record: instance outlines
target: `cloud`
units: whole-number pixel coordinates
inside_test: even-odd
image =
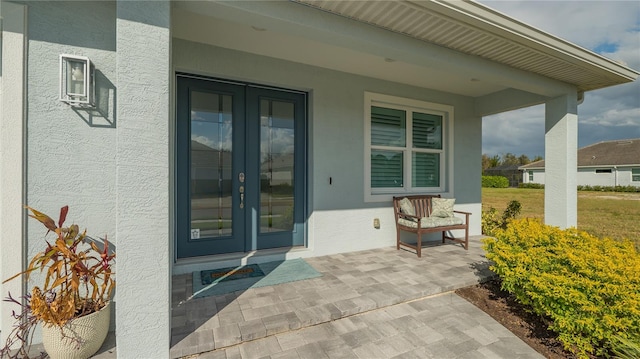
[[[507,153],[512,153],[518,156],[524,154],[531,158],[538,156],[544,156],[544,134],[545,130],[544,121],[544,106],[540,105],[527,108],[486,117],[483,120],[483,152],[492,155],[503,155]]]
[[[635,70],[640,70],[640,2],[634,1],[479,1],[483,4],[525,23],[623,64]],[[640,80],[631,83],[589,92],[585,94],[585,100],[578,108],[578,145],[582,147],[599,141],[640,137]],[[544,153],[544,105],[486,117],[483,121],[483,152],[492,155],[510,152],[517,155],[526,153],[529,157]]]

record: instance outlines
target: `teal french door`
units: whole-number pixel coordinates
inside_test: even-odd
[[[256,86],[248,84],[226,82],[178,74],[177,79],[176,174],[176,220],[177,254],[179,258],[304,245],[305,234],[306,150],[306,93]]]

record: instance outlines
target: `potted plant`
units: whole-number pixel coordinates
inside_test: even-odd
[[[38,322],[43,324],[43,343],[48,355],[53,359],[60,358],[87,358],[95,353],[101,346],[108,331],[110,315],[110,301],[115,285],[111,264],[116,255],[110,252],[106,236],[101,249],[93,238],[86,236],[86,229],[81,233],[78,224],[63,227],[68,211],[68,205],[61,208],[58,223],[45,214],[27,206],[31,217],[39,221],[48,229],[47,234],[54,231],[55,237],[53,243],[45,240],[46,246],[44,250],[33,257],[26,270],[6,280],[6,282],[25,274],[28,280],[30,273],[39,270],[44,276],[43,286],[34,286],[23,303],[9,296],[8,300],[22,305],[22,311],[14,316],[18,322],[0,353],[3,358],[5,354],[11,356],[11,349],[18,341],[22,344],[19,350],[21,357],[27,355],[34,327]]]

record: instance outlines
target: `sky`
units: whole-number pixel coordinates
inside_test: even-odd
[[[616,61],[622,62],[636,71],[640,71],[640,1],[587,1],[583,0],[565,1],[512,1],[478,0],[483,4],[518,20]],[[635,82],[598,90],[586,92],[584,102],[578,106],[578,148],[603,141],[623,139],[640,138],[640,77]],[[530,159],[538,155],[544,157],[544,104],[532,107],[486,117],[483,120],[483,153],[491,156],[512,153],[518,156],[525,153]]]

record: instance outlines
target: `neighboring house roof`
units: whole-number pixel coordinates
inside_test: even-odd
[[[604,141],[578,149],[577,157],[578,167],[609,166],[619,166],[640,165],[640,138],[636,139]],[[544,169],[546,161],[542,160],[519,167],[521,170],[532,169]]]
[[[606,58],[586,49],[542,31],[483,5],[472,1],[345,1],[305,0],[291,0],[306,5],[405,35],[419,40],[435,44],[471,55],[476,56],[575,85],[579,91],[588,91],[633,81],[638,77],[639,73],[618,62]]]

